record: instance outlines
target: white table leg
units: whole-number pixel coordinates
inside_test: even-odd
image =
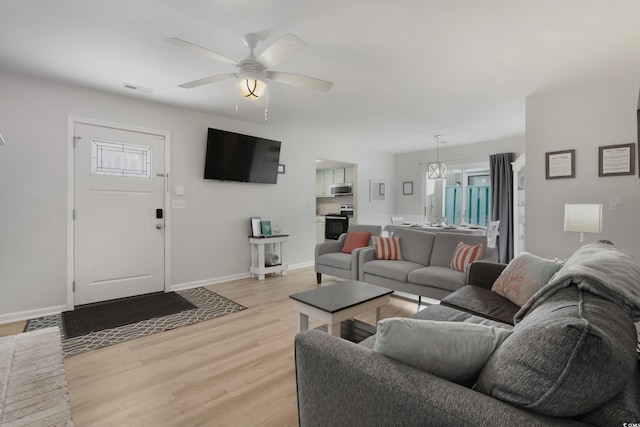
[[[300,312],[299,315],[299,332],[304,332],[302,331],[308,330],[308,325],[309,319],[308,315],[305,314]]]
[[[328,331],[330,335],[338,337],[341,337],[341,322],[340,322],[329,325],[327,325],[328,327]]]

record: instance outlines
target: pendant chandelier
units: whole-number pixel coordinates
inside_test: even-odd
[[[447,166],[444,162],[440,162],[439,159],[438,146],[439,148],[439,137],[442,135],[435,135],[436,141],[436,163],[428,163],[428,178],[433,179],[441,179],[446,178],[447,170]]]

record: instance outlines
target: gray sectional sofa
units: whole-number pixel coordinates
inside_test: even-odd
[[[480,372],[475,385],[467,387],[441,378],[374,351],[376,335],[357,345],[315,330],[302,332],[295,337],[295,355],[299,416],[301,426],[578,426],[594,425],[619,426],[640,423],[640,368],[636,351],[636,333],[632,317],[638,315],[637,291],[621,305],[617,297],[596,295],[588,285],[590,278],[574,274],[564,277],[568,262],[544,288],[537,293],[521,308],[489,289],[505,265],[486,262],[476,262],[470,267],[467,285],[443,299],[441,304],[428,307],[414,315],[416,319],[476,323],[512,330],[511,334],[492,354]],[[611,265],[599,258],[595,267],[615,281],[623,270],[625,275],[631,270],[629,282],[633,287],[640,283],[640,267],[611,269]],[[561,279],[561,286],[552,287],[551,283]],[[523,317],[514,326],[514,315]]]
[[[494,249],[486,247],[486,236],[442,232],[434,233],[408,228],[396,228],[392,236],[399,236],[402,261],[378,260],[375,256],[375,250],[372,246],[361,250],[359,255],[358,280],[368,283],[435,299],[440,299],[464,286],[466,282],[466,272],[455,270],[450,267],[452,258],[457,245],[461,241],[470,245],[485,244],[482,261],[496,261],[496,253]]]

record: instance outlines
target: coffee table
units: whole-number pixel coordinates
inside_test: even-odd
[[[301,332],[308,329],[308,320],[310,316],[326,322],[329,335],[340,336],[340,326],[341,322],[376,308],[376,321],[380,319],[380,308],[389,303],[393,290],[357,281],[345,281],[337,284],[322,287],[311,290],[290,295],[296,309],[299,313],[299,331]]]

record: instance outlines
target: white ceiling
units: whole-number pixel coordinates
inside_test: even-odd
[[[311,76],[335,82],[329,94],[273,83],[269,85],[270,110],[268,126],[304,131],[347,143],[355,142],[367,148],[393,152],[406,152],[435,147],[435,133],[451,144],[463,144],[524,135],[525,97],[533,92],[605,79],[640,77],[640,0],[320,0],[0,0],[0,69],[49,78],[194,109],[254,123],[263,123],[263,106],[240,98],[238,113],[233,79],[193,89],[179,89],[178,84],[212,75],[234,72],[234,68],[165,42],[168,37],[179,37],[240,61],[249,53],[240,38],[253,31],[266,41],[256,49],[258,53],[283,35],[293,32],[309,46],[273,69]],[[149,95],[123,88],[123,82],[154,89]]]

